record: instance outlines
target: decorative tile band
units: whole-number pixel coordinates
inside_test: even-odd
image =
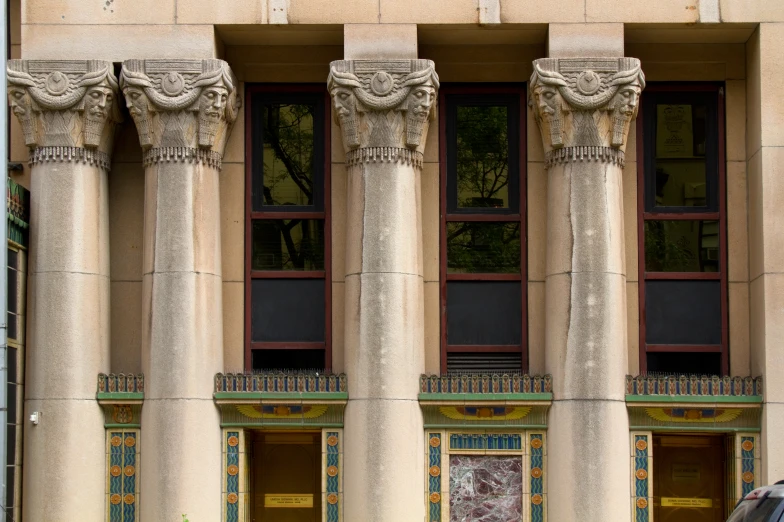
[[[159,163],[202,163],[210,167],[220,170],[222,166],[222,155],[216,151],[205,149],[199,149],[187,147],[163,147],[159,148],[153,148],[146,151],[143,156],[143,165],[146,167]]]
[[[325,466],[325,475],[323,478],[325,485],[325,522],[340,522],[340,501],[341,497],[340,484],[340,475],[341,471],[340,460],[340,432],[336,431],[326,431]]]
[[[392,163],[399,163],[408,165],[412,165],[416,168],[422,168],[423,162],[423,153],[404,148],[388,147],[369,147],[365,148],[355,149],[346,153],[346,164],[350,166],[366,163],[379,163],[383,162]]]
[[[241,518],[244,505],[240,497],[240,474],[243,470],[244,466],[240,460],[242,440],[245,434],[239,430],[233,431],[225,430],[224,436],[224,522],[239,522],[245,519]]]
[[[442,484],[442,440],[443,436],[441,432],[429,432],[427,435],[428,473],[428,522],[441,522]]]
[[[659,395],[682,396],[718,396],[741,397],[762,396],[762,377],[731,377],[683,375],[679,376],[626,376],[626,395]]]
[[[63,146],[45,146],[43,147],[37,147],[31,151],[29,158],[29,165],[33,165],[50,162],[75,162],[84,163],[101,168],[107,171],[111,169],[111,161],[109,155],[104,152],[79,147]]]
[[[30,195],[29,191],[9,178],[7,178],[7,239],[13,241],[19,245],[26,247],[28,243],[30,205]]]
[[[494,433],[450,433],[449,446],[449,450],[497,450],[520,451],[522,449],[522,438],[520,434]]]
[[[322,374],[314,372],[297,372],[289,373],[277,372],[275,373],[231,374],[217,374],[215,378],[215,393],[240,392],[296,393],[347,393],[347,387],[346,374]]]
[[[132,374],[104,374],[102,373],[98,375],[98,393],[144,393],[144,378],[143,374],[134,375]]]
[[[646,433],[632,432],[631,437],[633,446],[632,448],[633,456],[632,463],[633,475],[632,479],[634,486],[633,509],[633,518],[634,522],[648,522],[652,520],[651,509],[652,488],[651,487],[651,474],[650,463],[652,438],[650,433]]]
[[[437,394],[495,394],[504,393],[509,394],[516,393],[520,394],[527,393],[552,393],[552,379],[551,375],[533,376],[517,374],[449,374],[447,375],[421,375],[420,380],[420,393]]]
[[[138,464],[139,460],[139,430],[107,430],[107,522],[138,522],[138,511],[137,507],[139,498],[138,478],[139,474]]]
[[[530,498],[530,522],[545,522],[545,496],[544,483],[545,465],[544,461],[545,449],[545,432],[537,433],[528,432],[529,454]]]
[[[758,482],[756,475],[757,473],[756,466],[755,449],[757,445],[757,437],[753,435],[739,435],[740,443],[740,464],[739,469],[740,473],[741,485],[740,498],[744,498],[748,494],[755,489]]]

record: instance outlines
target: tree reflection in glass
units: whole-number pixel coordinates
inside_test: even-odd
[[[508,167],[508,108],[504,106],[458,106],[457,111],[457,188],[458,196],[457,207],[462,208],[509,208]]]

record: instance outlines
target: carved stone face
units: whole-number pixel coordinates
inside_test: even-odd
[[[84,142],[86,147],[99,147],[102,135],[112,107],[114,94],[108,86],[101,85],[89,88],[85,96],[84,131]]]
[[[429,83],[413,87],[407,98],[406,129],[406,146],[414,148],[421,144],[425,123],[428,119],[432,108],[435,102],[436,92],[432,84]]]
[[[356,98],[351,89],[340,87],[335,87],[331,92],[334,108],[343,134],[344,146],[350,149],[357,148],[360,144],[358,130],[358,121],[356,103]]]
[[[123,91],[125,96],[126,104],[130,114],[134,121],[139,135],[140,144],[144,150],[152,146],[152,138],[150,130],[150,108],[149,101],[144,93],[140,88],[134,87],[126,87]]]
[[[8,86],[8,93],[9,103],[12,111],[17,117],[22,127],[25,138],[25,145],[32,146],[36,145],[37,140],[36,133],[36,117],[32,108],[32,100],[25,88],[11,85]]]
[[[543,135],[549,135],[552,148],[558,148],[563,146],[563,112],[564,102],[557,88],[552,86],[540,84],[533,89],[533,98],[540,125],[542,128]]]
[[[226,119],[226,112],[229,95],[228,90],[222,85],[213,85],[204,88],[199,101],[199,146],[208,148],[214,145],[216,136],[221,122]]]
[[[624,146],[630,123],[637,113],[639,98],[641,91],[641,87],[638,81],[621,86],[609,104],[608,108],[611,112],[612,126],[612,146],[617,148]]]

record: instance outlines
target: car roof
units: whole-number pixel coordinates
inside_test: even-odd
[[[767,496],[767,498],[784,498],[784,481],[780,481],[775,484],[758,488],[747,494],[744,500],[752,500]]]

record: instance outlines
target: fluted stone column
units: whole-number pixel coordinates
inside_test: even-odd
[[[549,519],[558,521],[577,520],[588,522],[629,521],[630,461],[628,418],[624,400],[624,380],[627,368],[624,226],[622,200],[622,172],[627,135],[645,81],[638,60],[631,58],[536,59],[530,85],[530,100],[542,134],[548,178],[545,370],[553,375],[554,399],[550,412],[548,466]]]
[[[45,522],[78,521],[99,522],[105,518],[105,436],[103,412],[95,400],[97,374],[109,371],[109,236],[107,179],[115,125],[120,119],[117,103],[117,82],[110,62],[98,61],[10,61],[7,68],[11,109],[21,123],[25,141],[31,152],[31,225],[29,271],[29,303],[30,325],[26,364],[25,419],[39,411],[39,425],[25,424],[24,438],[23,519]]]
[[[223,370],[223,352],[219,178],[222,154],[238,109],[237,85],[227,64],[220,60],[130,60],[122,63],[121,88],[137,129],[144,156],[145,174],[145,204],[143,266],[142,365],[146,380],[145,403],[142,414],[143,435],[141,457],[141,519],[146,520],[180,520],[185,513],[191,522],[213,522],[221,519],[221,446],[219,416],[212,399],[214,375]]]
[[[341,128],[347,167],[347,193],[345,366],[349,385],[349,400],[345,414],[345,521],[382,522],[424,520],[424,440],[423,421],[417,398],[419,377],[424,370],[424,332],[420,179],[427,129],[434,112],[438,79],[431,60],[353,60],[332,62],[327,86],[333,99],[335,116]]]

